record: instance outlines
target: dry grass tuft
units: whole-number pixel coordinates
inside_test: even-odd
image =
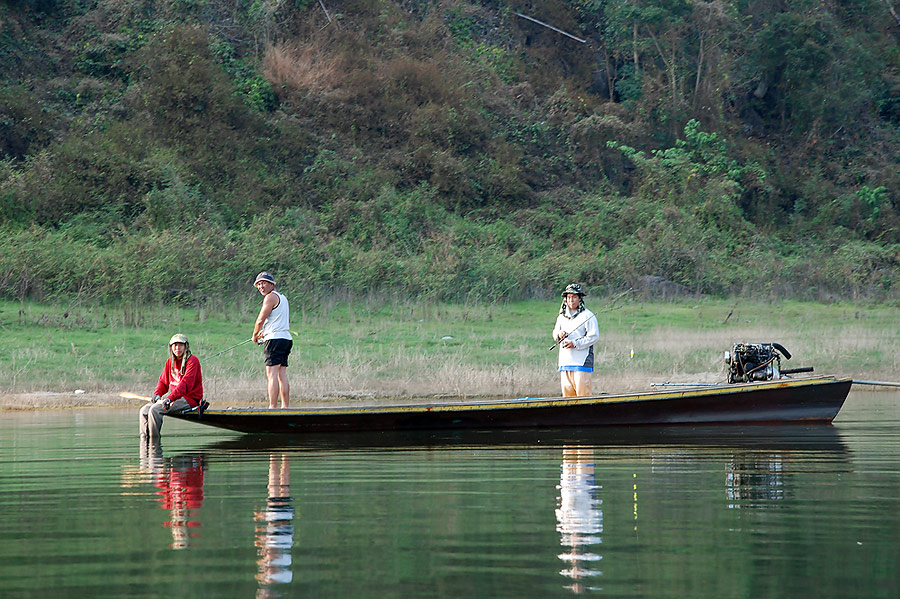
[[[343,57],[329,55],[324,47],[318,44],[282,43],[267,49],[264,59],[264,77],[277,89],[283,87],[292,90],[302,90],[329,91],[341,86],[346,78]]]

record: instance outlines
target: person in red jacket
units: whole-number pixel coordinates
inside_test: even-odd
[[[179,333],[172,336],[169,345],[169,357],[166,362],[153,395],[149,403],[141,408],[139,418],[139,430],[142,438],[160,439],[163,415],[172,412],[179,412],[196,407],[201,403],[203,396],[202,377],[199,359],[191,354],[188,340],[185,335]]]

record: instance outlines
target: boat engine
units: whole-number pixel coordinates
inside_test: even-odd
[[[781,369],[781,359],[782,355],[789,360],[792,356],[783,346],[777,343],[739,343],[732,346],[731,352],[726,351],[724,356],[728,372],[728,383],[775,380],[780,379],[783,373]]]

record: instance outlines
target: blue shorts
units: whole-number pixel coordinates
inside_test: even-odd
[[[290,339],[272,339],[266,341],[264,346],[265,362],[265,366],[274,366],[279,365],[288,367],[288,356],[291,352],[293,341]]]
[[[576,371],[592,373],[594,368],[586,366],[560,366],[558,369],[559,372],[568,371]]]

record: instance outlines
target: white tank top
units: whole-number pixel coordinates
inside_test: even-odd
[[[288,301],[284,295],[277,291],[271,291],[278,296],[279,301],[275,308],[271,311],[264,323],[262,329],[264,340],[277,339],[291,339],[291,334],[289,328],[289,306]]]

